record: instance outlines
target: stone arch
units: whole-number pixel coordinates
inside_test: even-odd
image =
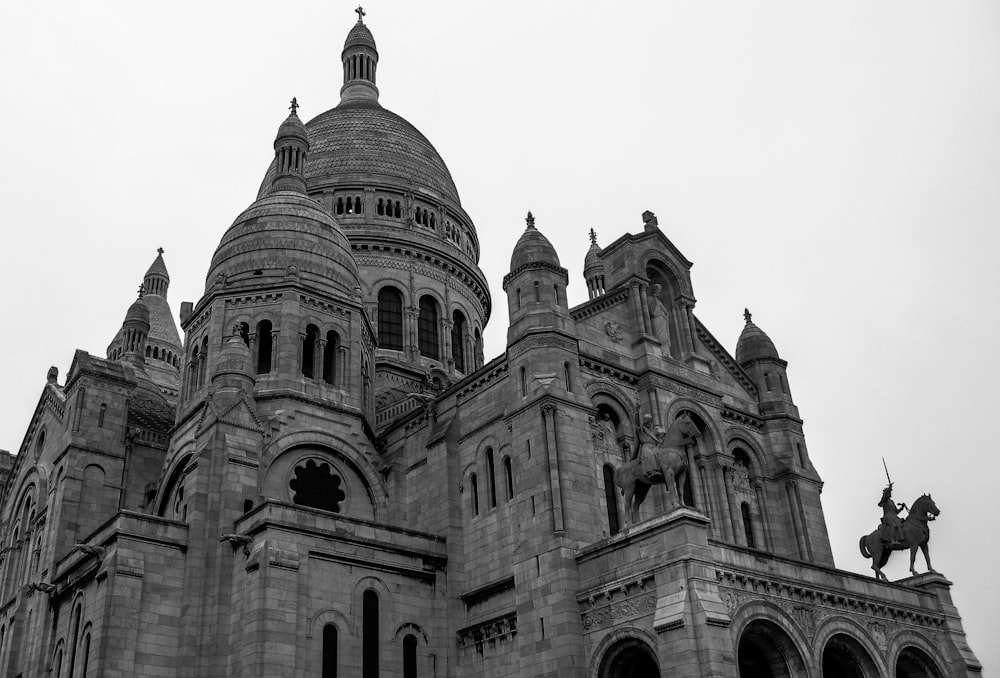
[[[785,610],[773,603],[761,600],[751,600],[738,607],[732,616],[731,628],[733,633],[734,648],[738,650],[740,641],[747,629],[756,622],[767,622],[772,630],[776,628],[787,636],[786,650],[794,650],[802,666],[815,664],[812,648],[816,647],[813,641],[814,633],[809,629],[805,629],[796,623]],[[802,668],[797,675],[806,675],[806,670]]]
[[[346,634],[351,632],[352,628],[351,622],[344,614],[337,610],[330,608],[326,608],[316,613],[307,623],[307,627],[306,638],[312,638],[328,624],[332,624],[337,627],[339,632]]]
[[[685,272],[679,269],[669,256],[660,250],[650,249],[642,253],[639,259],[642,273],[651,268],[662,267],[662,272],[668,274],[667,280],[675,286],[673,291],[677,294],[683,294],[689,296],[694,296],[690,287],[688,277]]]
[[[416,297],[407,284],[402,280],[388,275],[377,279],[369,285],[369,302],[377,305],[379,292],[385,287],[393,287],[399,291],[402,297],[403,307],[405,309],[410,307]]]
[[[741,448],[745,451],[750,462],[752,471],[751,478],[765,476],[765,458],[758,445],[741,432],[728,429],[724,432],[725,438],[725,443],[723,447],[726,454],[733,457],[736,448]]]
[[[355,583],[351,599],[351,607],[350,620],[356,636],[360,638],[363,631],[362,624],[363,596],[366,590],[372,590],[378,595],[379,605],[379,631],[380,639],[385,640],[391,639],[391,635],[387,630],[397,628],[399,624],[396,620],[394,599],[388,585],[379,577],[370,575],[362,577]]]
[[[884,666],[876,664],[877,653],[873,654],[855,634],[837,631],[828,636],[825,641],[816,645],[819,649],[822,676],[832,678],[880,678],[885,675]]]
[[[288,434],[272,442],[265,451],[264,458],[258,470],[258,491],[264,499],[270,498],[290,502],[291,498],[287,486],[294,468],[301,463],[307,463],[309,458],[321,460],[339,470],[346,495],[341,514],[369,520],[379,520],[384,516],[388,504],[384,487],[371,465],[353,446],[338,437],[322,431],[306,430]],[[355,497],[361,491],[367,500],[367,506],[359,503]]]
[[[402,622],[395,630],[392,637],[394,641],[398,641],[405,635],[408,633],[412,633],[422,640],[425,645],[429,643],[426,633],[422,627],[412,622]]]
[[[38,465],[34,465],[27,470],[18,482],[16,491],[10,494],[17,498],[16,500],[8,504],[7,511],[12,512],[8,514],[7,521],[12,524],[23,510],[26,500],[30,498],[37,515],[45,509],[48,499],[48,476],[47,469]]]
[[[845,636],[858,645],[852,646],[852,651],[859,651],[866,654],[871,664],[866,666],[866,673],[862,674],[866,677],[891,675],[887,668],[885,650],[874,641],[872,632],[852,618],[840,615],[835,615],[822,621],[819,625],[814,635],[813,648],[824,648],[836,636]],[[819,652],[818,660],[822,662],[822,652]]]
[[[622,678],[633,675],[649,676],[655,678],[659,677],[659,659],[655,648],[657,647],[656,639],[649,632],[634,626],[626,626],[613,631],[603,638],[595,649],[590,661],[587,674],[589,678]],[[642,654],[648,659],[644,666],[628,666],[631,662],[643,660]],[[649,667],[655,667],[655,673],[648,672]],[[629,673],[630,668],[634,671],[638,669],[638,673]]]
[[[681,397],[673,400],[668,406],[661,424],[666,428],[670,422],[673,422],[682,410],[688,410],[697,415],[707,432],[712,436],[713,452],[721,452],[723,438],[720,430],[714,419],[705,407],[701,404],[688,398]]]
[[[797,646],[788,629],[769,619],[758,617],[749,621],[741,630],[737,638],[737,660],[738,670],[741,676],[754,676],[754,678],[781,678],[807,675],[807,661],[801,649],[802,645]]]
[[[889,659],[888,663],[891,668],[890,675],[900,678],[943,678],[946,674],[942,667],[947,666],[949,662],[941,653],[935,645],[918,632],[907,630],[894,636],[891,640],[886,655]]]
[[[157,511],[158,516],[165,516],[166,512],[175,489],[187,472],[187,468],[194,457],[193,451],[185,454],[178,454],[175,458],[174,463],[169,467],[164,475],[165,479],[160,488],[160,494],[156,501]]]
[[[597,379],[588,382],[584,388],[593,403],[597,405],[604,403],[616,409],[626,430],[626,435],[632,439],[635,435],[635,429],[636,413],[633,405],[634,395],[630,397],[621,387],[607,380]]]

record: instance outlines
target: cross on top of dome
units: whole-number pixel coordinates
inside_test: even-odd
[[[358,14],[358,24],[363,23],[363,17],[366,16],[366,12],[363,10],[362,6],[359,5],[354,11]]]

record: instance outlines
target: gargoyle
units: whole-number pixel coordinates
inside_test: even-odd
[[[253,538],[247,535],[233,534],[225,534],[220,536],[219,541],[220,543],[224,541],[229,542],[235,553],[238,548],[242,546],[243,554],[249,558],[250,550],[249,546]]]
[[[79,551],[83,553],[87,556],[103,558],[105,551],[104,547],[100,547],[86,544],[77,544],[73,546],[68,555],[70,555],[75,552]]]
[[[50,595],[56,591],[56,586],[50,583],[40,582],[34,582],[28,584],[28,589],[32,591],[40,591],[46,594]]]

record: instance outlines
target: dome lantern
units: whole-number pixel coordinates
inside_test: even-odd
[[[376,86],[376,75],[378,60],[378,54],[373,36],[362,20],[366,13],[360,5],[355,11],[358,15],[358,21],[348,34],[342,54],[343,74],[343,85],[341,89],[341,103],[357,100],[378,100],[379,92]]]
[[[605,294],[605,269],[604,264],[599,255],[602,251],[601,247],[597,244],[596,233],[592,227],[589,233],[591,244],[584,261],[584,275],[590,300]]]
[[[275,172],[272,182],[272,191],[288,190],[302,193],[306,193],[306,185],[303,172],[306,158],[309,148],[308,137],[304,125],[297,115],[298,102],[294,96],[289,104],[290,114],[280,126],[274,142],[275,158]]]

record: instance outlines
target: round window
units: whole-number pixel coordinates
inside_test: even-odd
[[[308,459],[295,466],[289,485],[292,492],[292,501],[296,504],[333,512],[340,512],[342,503],[347,496],[342,488],[342,479],[334,470],[329,463],[315,459]]]

